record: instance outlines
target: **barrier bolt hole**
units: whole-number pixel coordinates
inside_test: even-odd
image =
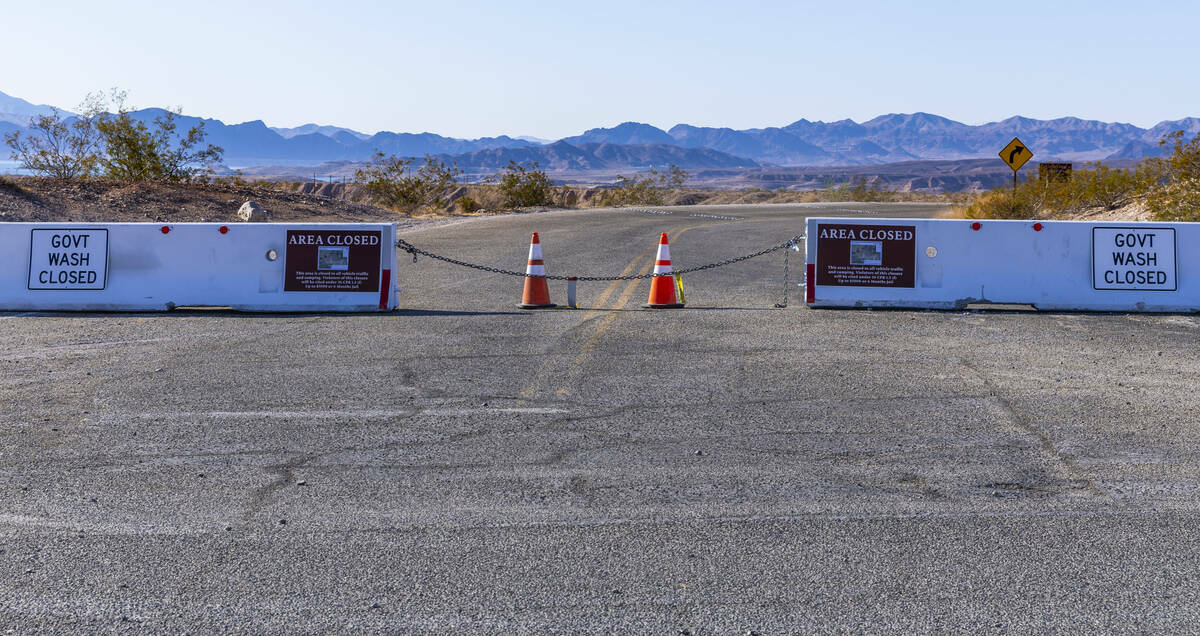
[[[980,223],[976,221],[971,224],[971,229],[975,231],[976,231],[980,230],[981,226],[981,224]]]
[[[223,235],[228,233],[229,230],[227,226],[222,225],[219,229],[219,233]]]
[[[165,225],[161,227],[161,233],[165,235],[169,233],[170,231],[170,227]]]
[[[1039,222],[1040,223],[1035,223],[1032,228],[1036,231],[1041,231],[1043,228],[1042,224]]]
[[[278,258],[276,250],[271,249],[266,252],[265,256],[268,261],[274,261]]]

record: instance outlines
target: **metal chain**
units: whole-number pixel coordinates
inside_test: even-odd
[[[785,308],[788,306],[789,296],[789,250],[784,250],[783,286],[784,291],[783,295],[783,299],[781,303],[776,303],[775,308]]]
[[[520,272],[466,262],[443,256],[420,249],[402,239],[396,239],[396,247],[413,255],[413,263],[417,262],[418,255],[465,267],[498,274],[522,277],[527,276],[552,280],[605,281],[636,280],[651,278],[657,276],[652,273],[638,275],[616,276],[591,276],[529,275],[524,272]],[[700,266],[675,270],[674,274],[681,275],[725,266],[795,246],[805,239],[805,235],[797,235],[785,242],[750,254]]]
[[[783,302],[774,304],[776,308],[787,308],[789,304],[790,280],[789,265],[790,250],[800,251],[800,247],[801,243],[793,242],[789,247],[789,249],[784,251],[783,284]]]

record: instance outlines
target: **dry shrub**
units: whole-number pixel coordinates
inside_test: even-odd
[[[459,198],[456,203],[459,211],[465,213],[472,213],[482,209],[482,205],[473,197],[469,195],[464,195]]]
[[[1182,221],[1191,222],[1200,221],[1200,179],[1191,179],[1168,183],[1156,189],[1147,199],[1147,207],[1155,219],[1162,221]]]
[[[1018,187],[1014,194],[1013,190],[1000,189],[992,190],[981,195],[964,207],[956,208],[957,215],[969,219],[1028,219],[1036,216],[1041,202],[1033,188],[1023,187]]]
[[[1114,210],[1143,199],[1153,218],[1162,221],[1200,221],[1200,133],[1189,140],[1183,131],[1177,131],[1163,138],[1159,145],[1172,146],[1172,153],[1168,157],[1148,159],[1129,169],[1110,168],[1097,162],[1082,170],[1074,171],[1068,180],[1047,182],[1027,180],[1019,185],[1015,192],[1005,188],[989,191],[967,205],[955,209],[956,215],[967,218],[1021,219],[1064,215],[1088,209]]]
[[[1147,207],[1156,219],[1164,221],[1200,221],[1200,133],[1187,142],[1183,131],[1178,131],[1163,139],[1162,145],[1173,144],[1173,153],[1169,157],[1152,161],[1159,174],[1159,187],[1154,189],[1147,198]]]
[[[689,173],[672,164],[666,172],[651,169],[645,174],[636,175],[631,178],[617,175],[615,184],[601,192],[597,204],[607,207],[617,207],[629,205],[664,205],[667,198],[672,192],[682,188]]]
[[[427,154],[422,164],[417,168],[415,158],[390,156],[377,152],[372,162],[355,172],[355,184],[363,187],[372,199],[381,205],[402,213],[412,214],[421,209],[445,207],[447,196],[457,183],[462,172],[454,162],[448,163]]]

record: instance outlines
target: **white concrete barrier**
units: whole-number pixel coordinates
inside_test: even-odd
[[[162,311],[185,306],[224,306],[243,311],[387,311],[397,304],[395,226],[390,224],[350,224],[182,223],[178,224],[138,223],[0,223],[0,251],[7,266],[0,268],[0,310],[34,310]]]
[[[1200,227],[1200,223],[1090,222],[1071,221],[996,221],[838,218],[808,218],[807,223],[806,304],[813,307],[897,307],[951,309],[979,303],[1027,304],[1043,310],[1072,310],[1172,312],[1200,312]]]

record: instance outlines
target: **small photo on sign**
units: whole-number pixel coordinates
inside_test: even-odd
[[[850,264],[855,265],[870,265],[877,266],[882,265],[882,241],[851,241],[850,246]]]
[[[335,246],[323,246],[318,248],[317,259],[317,271],[344,271],[348,270],[349,264],[349,247],[343,246],[339,247]]]

